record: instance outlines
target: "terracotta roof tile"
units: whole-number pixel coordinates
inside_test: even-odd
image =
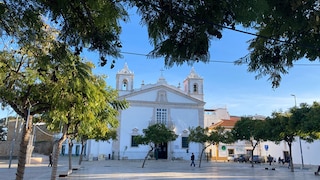
[[[219,126],[223,127],[227,129],[232,129],[237,121],[241,119],[240,117],[232,116],[231,116],[229,120],[227,119],[223,119],[217,123],[210,126],[209,128],[211,129]]]

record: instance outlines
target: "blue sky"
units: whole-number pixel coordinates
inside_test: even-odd
[[[273,89],[270,82],[267,77],[257,80],[255,78],[256,73],[248,73],[246,65],[237,66],[232,63],[221,63],[216,61],[232,62],[250,53],[247,49],[248,45],[247,41],[255,37],[230,30],[224,30],[222,40],[212,39],[210,49],[210,58],[213,62],[207,64],[201,63],[197,63],[193,65],[197,73],[204,78],[205,108],[227,108],[230,114],[238,116],[247,115],[259,115],[270,116],[273,111],[286,110],[295,105],[295,98],[290,94],[294,94],[298,105],[305,102],[310,104],[315,101],[319,101],[320,95],[320,77],[318,73],[320,69],[320,64],[317,62],[309,66],[303,65],[297,65],[290,69],[288,74],[283,76],[281,84],[279,88]],[[163,74],[169,84],[174,85],[182,84],[186,76],[190,73],[191,67],[187,65],[179,66],[175,66],[169,69],[164,68],[164,59],[150,59],[141,55],[132,55],[124,53],[122,59],[117,60],[114,70],[98,67],[96,72],[108,74],[107,83],[115,88],[115,73],[122,68],[125,62],[135,74],[135,88],[140,87],[142,80],[147,84],[152,83],[156,83],[161,74],[161,69],[164,69]],[[141,26],[138,18],[131,17],[131,21],[123,26],[123,32],[121,37],[123,44],[122,52],[145,54],[149,53],[153,49],[148,39],[146,27]],[[310,64],[307,60],[296,62],[299,64]]]
[[[279,88],[273,89],[270,82],[267,77],[257,80],[255,78],[256,73],[248,73],[246,65],[236,66],[232,62],[250,53],[247,49],[248,45],[247,41],[255,37],[230,30],[224,30],[222,40],[212,39],[210,49],[210,59],[213,61],[207,64],[201,63],[197,63],[193,65],[197,73],[204,78],[205,108],[227,108],[230,114],[235,116],[252,115],[260,115],[269,116],[272,112],[281,110],[285,111],[294,106],[295,100],[291,94],[295,95],[297,104],[304,103],[311,103],[315,101],[320,101],[320,78],[319,74],[320,66],[319,62],[312,63],[311,65],[296,65],[289,70],[289,74],[284,75]],[[174,85],[183,84],[183,81],[190,72],[191,66],[186,65],[179,66],[175,66],[169,69],[164,68],[164,59],[150,59],[142,55],[133,55],[127,53],[143,54],[147,54],[153,49],[149,42],[146,27],[141,26],[139,20],[136,15],[131,14],[130,22],[123,25],[123,29],[121,37],[123,45],[122,51],[123,58],[117,59],[114,69],[109,68],[112,59],[109,59],[108,63],[104,68],[98,65],[98,57],[97,53],[87,53],[83,54],[84,58],[95,62],[96,66],[95,73],[109,75],[106,80],[108,85],[115,87],[115,76],[118,71],[123,68],[125,62],[128,64],[130,70],[135,73],[134,87],[139,88],[142,81],[146,84],[151,84],[156,83],[161,74],[161,69],[163,69],[163,75],[169,84]],[[9,111],[5,110],[0,113],[0,118],[5,116]],[[311,64],[305,60],[301,60],[296,64]],[[215,61],[231,62],[227,63],[217,62]]]

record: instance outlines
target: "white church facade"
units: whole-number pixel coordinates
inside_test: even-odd
[[[119,92],[119,99],[126,99],[129,103],[129,108],[120,112],[119,119],[120,124],[118,130],[118,134],[117,141],[105,142],[96,142],[93,140],[89,140],[86,149],[86,154],[92,157],[97,157],[102,154],[113,159],[143,159],[146,155],[150,147],[147,145],[137,145],[134,141],[134,136],[143,134],[143,129],[145,129],[150,125],[157,123],[165,124],[169,128],[173,130],[179,137],[174,141],[157,145],[159,159],[189,159],[192,151],[197,156],[201,151],[201,146],[197,143],[188,143],[187,138],[189,134],[189,128],[199,126],[204,127],[204,107],[203,80],[192,67],[190,74],[184,79],[183,88],[169,85],[162,74],[156,83],[152,84],[143,84],[138,88],[134,88],[134,74],[129,68],[126,63],[123,68],[116,74],[116,88]]]
[[[135,88],[134,83],[134,74],[129,68],[126,63],[123,68],[116,74],[116,88],[119,92],[119,98],[127,100],[130,104],[129,108],[120,112],[119,119],[118,137],[117,141],[103,142],[102,141],[88,140],[85,149],[85,154],[89,159],[143,159],[148,151],[150,147],[146,145],[137,145],[133,140],[134,136],[143,134],[143,130],[155,123],[162,123],[175,132],[179,136],[175,141],[161,144],[158,145],[159,155],[159,159],[182,159],[189,160],[191,153],[195,153],[196,157],[199,158],[202,147],[197,143],[187,143],[190,127],[209,127],[222,121],[233,120],[226,108],[210,109],[205,109],[204,106],[203,79],[192,69],[183,82],[183,88],[168,84],[162,74],[155,84],[146,84],[142,83],[140,87]],[[293,162],[300,165],[303,157],[304,165],[316,165],[320,162],[316,155],[319,148],[320,140],[310,143],[303,141],[301,147],[298,140],[294,142],[292,148]],[[238,154],[246,154],[251,150],[251,146],[244,142],[239,142],[232,144],[220,144],[219,147],[213,147],[207,148],[206,153],[210,154],[211,160],[227,160],[228,156]],[[277,144],[268,141],[260,143],[253,153],[264,157],[270,155],[276,158],[280,157],[284,159],[289,150],[287,145],[283,142]],[[74,142],[73,154],[79,155],[81,144]],[[68,145],[65,141],[61,154],[67,154]],[[232,128],[231,126],[226,128]]]

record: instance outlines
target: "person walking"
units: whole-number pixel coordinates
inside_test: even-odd
[[[273,157],[271,157],[270,153],[267,158],[267,162],[269,163],[270,167],[273,161]]]
[[[52,153],[50,153],[49,157],[49,161],[48,168],[49,166],[52,167]]]
[[[194,154],[194,153],[192,153],[191,158],[191,162],[190,166],[192,166],[192,164],[195,168],[194,157],[195,159]]]

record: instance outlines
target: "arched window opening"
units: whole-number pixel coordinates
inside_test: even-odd
[[[124,80],[123,81],[122,86],[122,90],[127,90],[128,88],[128,83],[126,79]]]
[[[195,84],[193,86],[193,92],[196,93],[198,92],[198,86],[199,85]]]

